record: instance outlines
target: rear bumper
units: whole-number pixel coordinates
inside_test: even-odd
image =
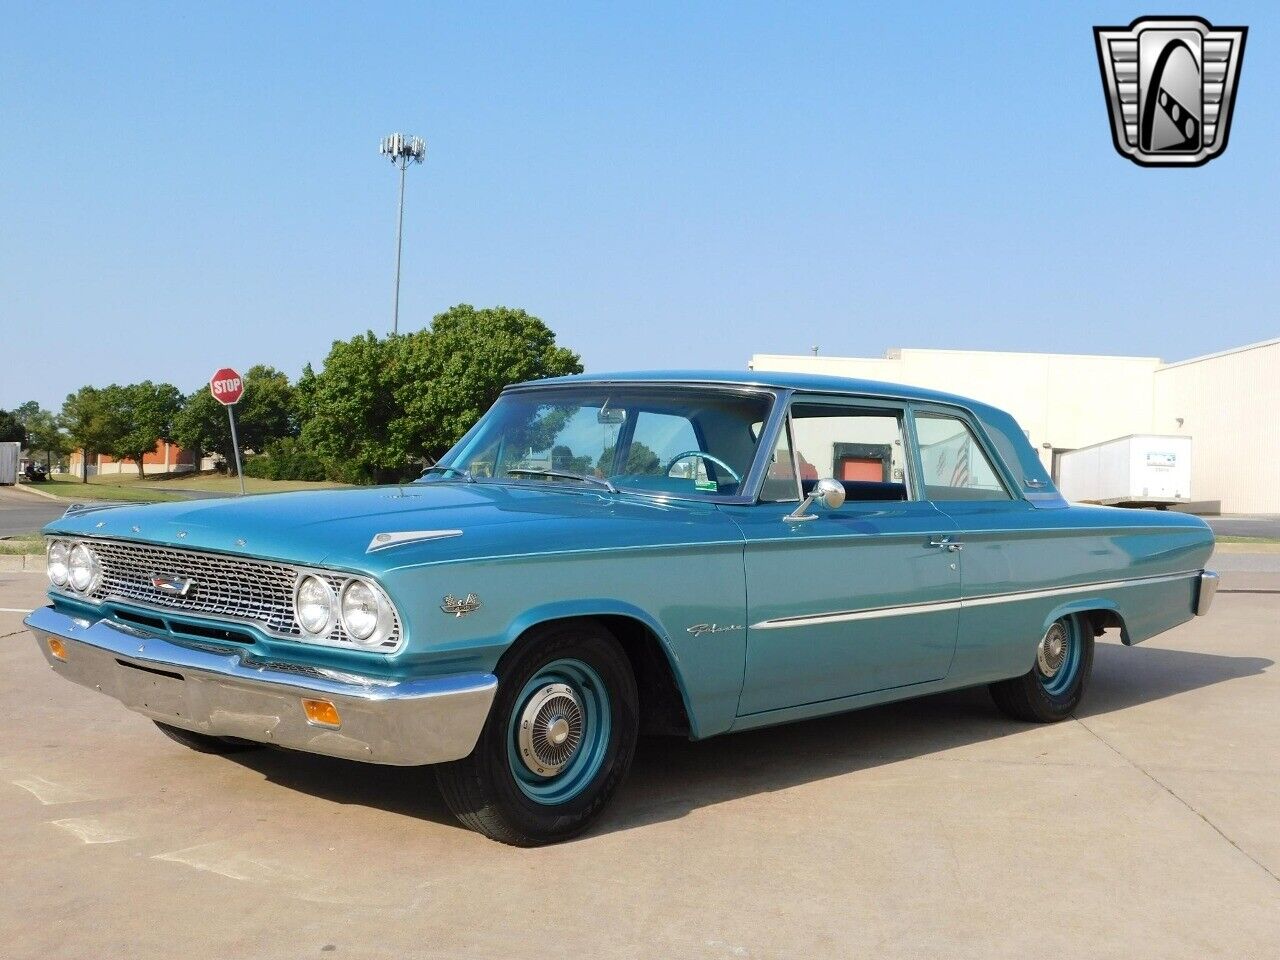
[[[487,672],[399,681],[357,676],[337,671],[257,661],[236,650],[192,648],[122,624],[76,618],[44,606],[24,619],[53,669],[65,678],[113,697],[132,710],[168,724],[204,734],[236,737],[303,751],[381,764],[418,765],[461,759],[472,751],[487,717],[497,686],[497,678]],[[300,704],[303,697],[327,700],[335,706],[342,722],[337,727],[312,724]],[[50,650],[49,637],[60,638],[66,659],[60,659]]]
[[[1219,577],[1217,573],[1207,570],[1202,570],[1200,574],[1199,579],[1196,602],[1194,611],[1197,616],[1202,616],[1206,614],[1211,606],[1219,584]]]

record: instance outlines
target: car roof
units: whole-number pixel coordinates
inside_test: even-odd
[[[627,383],[631,382],[760,386],[769,388],[832,393],[843,393],[949,404],[972,408],[981,405],[971,399],[935,390],[888,382],[812,374],[766,371],[741,371],[699,370],[683,371],[661,370],[582,374],[525,382],[515,387],[600,383]]]

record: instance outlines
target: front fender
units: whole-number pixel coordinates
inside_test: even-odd
[[[416,674],[480,671],[493,673],[503,653],[530,628],[544,622],[578,616],[626,616],[646,626],[659,640],[682,696],[694,737],[705,737],[728,730],[734,719],[745,670],[746,618],[745,582],[741,542],[591,551],[535,557],[515,557],[397,570],[387,578],[394,597],[404,597],[410,626],[406,664]],[[481,606],[461,618],[440,612],[440,598],[446,594],[461,598],[474,593]]]

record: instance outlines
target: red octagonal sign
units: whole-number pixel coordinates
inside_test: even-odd
[[[220,403],[226,406],[235,405],[242,397],[244,390],[243,380],[238,372],[231,368],[221,368],[210,378],[210,388],[212,396]]]

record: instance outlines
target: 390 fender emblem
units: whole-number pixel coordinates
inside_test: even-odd
[[[468,593],[465,598],[460,599],[452,595],[446,595],[443,599],[440,607],[443,612],[454,615],[457,619],[475,611],[482,606],[480,599],[473,593]]]

